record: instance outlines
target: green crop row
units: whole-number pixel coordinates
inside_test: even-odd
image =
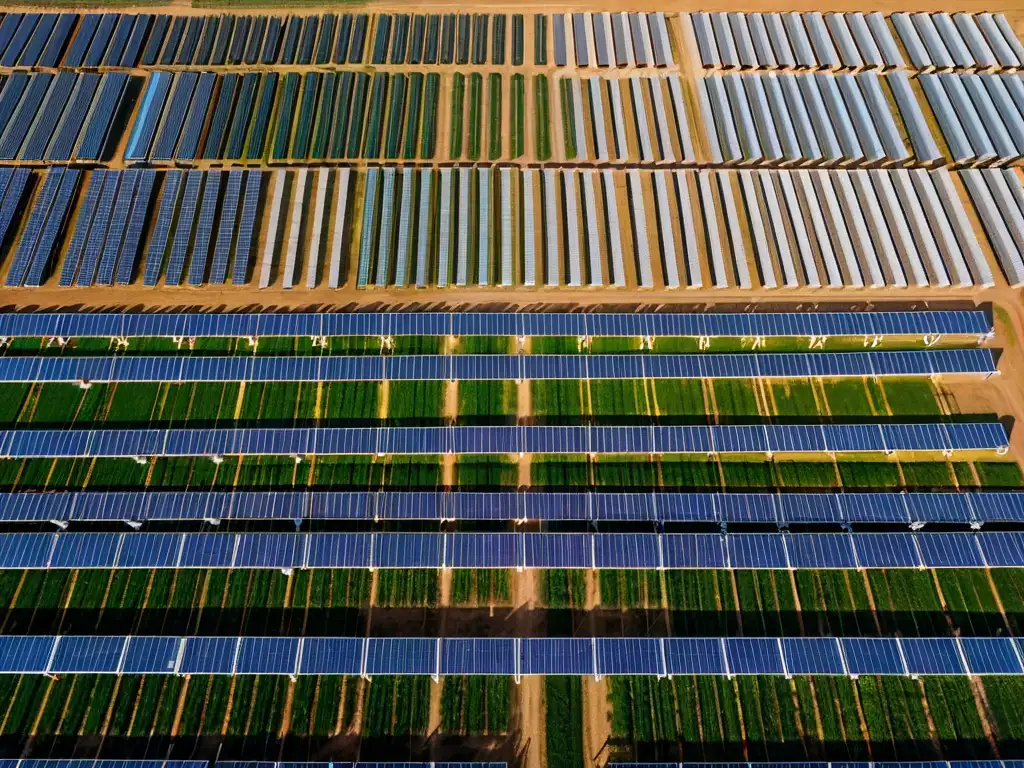
[[[746,677],[729,680],[700,677],[683,677],[672,680],[636,677],[622,677],[609,679],[610,726],[613,738],[623,745],[622,760],[637,753],[647,755],[659,745],[685,743],[695,761],[773,761],[790,759],[797,753],[802,759],[891,760],[982,759],[993,757],[969,682],[964,678],[929,678],[921,682],[895,677],[863,677],[858,680],[823,677],[793,679]],[[1003,699],[1007,690],[1024,691],[1017,679],[993,678],[983,683],[989,701]],[[996,713],[994,726],[1001,737],[1012,739],[1019,735],[1021,726]],[[1006,710],[1011,714],[1017,710],[1016,702]]]
[[[385,159],[397,159],[400,152],[406,102],[407,85],[409,80],[407,75],[403,73],[394,73],[391,78],[390,101],[388,108],[387,126],[385,134],[384,155]]]
[[[501,158],[502,152],[503,130],[502,121],[502,79],[500,74],[492,72],[489,76],[489,156],[489,160],[497,160]]]
[[[452,574],[451,604],[456,605],[478,604],[485,605],[492,603],[508,603],[511,599],[511,584],[510,573],[506,570],[455,570]]]
[[[548,768],[577,768],[587,762],[583,751],[583,718],[582,683],[578,677],[546,677],[544,681],[545,729],[547,764]]]
[[[548,81],[546,75],[537,75],[534,79],[534,100],[536,127],[536,152],[538,160],[544,161],[551,159],[550,132],[550,126]],[[544,18],[539,13],[536,18]]]
[[[431,683],[429,677],[401,677],[375,677],[371,679],[364,709],[362,733],[364,737],[423,735],[427,730],[429,714],[430,688]]]
[[[442,731],[446,733],[475,736],[504,734],[508,731],[511,690],[511,679],[507,677],[447,677],[444,681],[442,691],[441,714]]]
[[[510,144],[512,158],[522,157],[525,151],[525,77],[520,74],[514,74],[512,78],[511,125],[511,139]]]
[[[401,569],[378,571],[375,604],[383,606],[435,606],[439,592],[437,571],[425,569]]]
[[[460,159],[462,155],[465,88],[465,77],[462,73],[458,72],[453,75],[452,88],[450,143],[450,159],[455,160]]]
[[[483,82],[482,73],[472,72],[469,76],[468,111],[468,133],[467,156],[469,160],[480,160],[481,142],[482,98]]]
[[[281,90],[277,106],[273,143],[271,149],[271,161],[282,161],[288,157],[290,138],[301,79],[298,73],[291,72],[283,75],[283,86]]]
[[[559,79],[560,103],[565,151],[567,159],[575,159],[577,155],[574,98],[570,80],[563,78]]]
[[[426,77],[426,83],[424,99],[424,112],[420,154],[423,159],[432,159],[436,151],[437,118],[440,83],[440,75],[436,73],[428,73]]]

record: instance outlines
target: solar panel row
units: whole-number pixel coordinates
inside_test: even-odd
[[[208,313],[0,313],[0,337],[244,337],[277,336],[401,336],[408,335],[465,336],[687,337],[789,337],[962,335],[983,338],[995,332],[990,317],[982,311],[921,311],[917,312],[685,313],[439,313]],[[250,180],[262,177],[250,172]]]
[[[0,27],[0,66],[128,67],[162,65],[235,65],[243,63],[324,64],[331,61],[332,43],[335,52],[334,63],[361,63],[369,15],[343,14],[339,26],[335,14],[303,17],[291,16],[286,28],[279,17],[253,16],[179,16],[143,14],[13,14],[5,15]],[[67,41],[77,23],[77,28],[69,46]]]
[[[997,371],[991,349],[981,349],[895,352],[678,355],[438,355],[278,357],[0,357],[0,382],[110,382],[285,381],[352,381],[417,380],[421,381],[522,380],[761,378],[876,376],[930,376],[938,374],[978,374],[986,376]],[[198,268],[190,283],[199,284],[205,271],[205,259],[199,259],[202,248],[193,248],[193,266]]]
[[[1024,532],[982,533],[821,533],[689,534],[467,533],[445,534],[407,533],[250,533],[246,534],[160,533],[0,533],[0,569],[120,568],[124,569],[215,568],[287,569],[302,568],[659,569],[726,569],[995,568],[1024,566]]]
[[[0,493],[0,521],[8,522],[232,519],[237,520],[486,520],[641,521],[671,523],[710,523],[809,524],[1024,523],[1024,492],[910,493],[743,493],[518,492],[372,491],[188,491],[130,491],[18,492]]]
[[[111,457],[259,455],[405,455],[545,453],[554,454],[648,454],[846,453],[912,451],[952,453],[960,451],[1008,451],[1008,435],[1000,422],[903,424],[702,426],[490,426],[307,428],[150,429],[0,430],[0,456],[15,458],[50,457]]]
[[[49,73],[17,73],[6,80],[0,93],[0,160],[35,162],[46,161],[95,160],[101,157],[122,97],[131,78],[125,73],[109,73],[102,75],[61,72],[55,76]]]
[[[43,674],[134,674],[325,675],[495,675],[512,676],[703,675],[823,675],[856,677],[860,675],[1024,675],[1021,641],[1011,638],[723,638],[719,637],[657,638],[447,638],[83,636],[0,636],[0,673]]]

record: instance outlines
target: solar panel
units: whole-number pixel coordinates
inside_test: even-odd
[[[782,645],[786,672],[791,675],[843,675],[845,671],[839,641],[835,638],[782,638]]]
[[[133,195],[131,212],[128,226],[123,243],[120,250],[116,272],[116,280],[118,284],[127,284],[131,281],[135,268],[142,236],[152,198],[152,193],[156,178],[156,171],[146,170],[141,172],[137,189]]]
[[[734,675],[753,674],[782,674],[785,668],[783,663],[780,640],[776,638],[725,638],[724,643],[729,673]]]
[[[167,285],[180,285],[191,241],[201,187],[204,175],[201,171],[186,171],[184,191],[174,227],[174,236],[172,241],[165,279]],[[149,277],[149,265],[147,260],[147,277]]]
[[[443,638],[441,644],[440,674],[445,675],[514,675],[517,667],[516,648],[516,640],[512,638]]]
[[[92,285],[107,236],[108,225],[113,212],[117,192],[121,179],[121,173],[111,171],[103,174],[101,192],[95,210],[84,250],[80,269],[75,281],[77,286],[86,287]]]
[[[547,638],[523,638],[520,642],[520,670],[522,675],[593,675],[595,671],[594,650],[593,641],[589,639]]]
[[[163,261],[171,226],[174,219],[183,172],[177,170],[168,172],[165,176],[157,222],[146,253],[144,283],[148,286],[155,286],[158,282],[163,265]]]
[[[1014,647],[1015,640],[1011,638],[965,638],[955,639],[961,650],[969,672],[974,675],[991,674],[1023,674],[1024,670],[1021,660]]]
[[[112,285],[117,259],[122,247],[122,237],[127,226],[129,213],[136,196],[143,173],[139,171],[122,171],[120,175],[120,183],[109,226],[96,278],[96,283],[102,285]]]
[[[337,674],[356,675],[361,673],[362,669],[363,650],[365,642],[363,638],[339,638],[307,637],[302,640],[302,649],[299,667],[299,672],[303,674]]]
[[[437,673],[438,668],[439,646],[440,641],[432,638],[369,638],[367,641],[365,666],[366,674],[373,675],[417,674],[421,675]]]
[[[906,674],[906,667],[899,646],[899,641],[892,638],[845,638],[840,640],[847,668],[851,675],[899,675]]]
[[[948,639],[942,638],[903,638],[899,641],[909,674],[965,674],[964,666],[955,643]]]
[[[202,199],[196,232],[191,249],[191,260],[189,265],[188,284],[198,286],[204,282],[209,253],[209,244],[212,236],[213,224],[219,208],[221,182],[223,174],[217,171],[210,171],[205,174],[203,188]]]
[[[232,284],[241,285],[248,282],[249,270],[252,259],[253,243],[259,198],[264,172],[251,170],[247,172],[246,185],[232,267]]]

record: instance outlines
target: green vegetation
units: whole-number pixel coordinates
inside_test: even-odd
[[[525,97],[525,77],[520,74],[513,74],[512,79],[512,98],[510,106],[511,112],[511,130],[510,147],[512,159],[522,157],[525,151]]]
[[[537,160],[545,161],[551,159],[550,122],[550,102],[548,90],[548,81],[546,75],[541,74],[534,77],[534,100],[536,128],[535,145]]]
[[[467,156],[468,160],[479,160],[481,155],[482,103],[483,79],[479,72],[472,72],[469,76],[468,123],[468,135]]]
[[[560,104],[562,119],[563,136],[566,158],[571,160],[577,157],[574,98],[570,79],[564,78],[559,79]]]
[[[582,683],[578,677],[555,677],[544,678],[545,710],[545,727],[547,762],[548,768],[577,768],[585,762],[583,751],[583,718]]]
[[[451,95],[451,115],[449,159],[454,160],[460,159],[462,155],[464,110],[465,90],[465,75],[457,72],[453,75]]]
[[[489,78],[488,90],[489,100],[489,148],[488,159],[497,160],[501,158],[502,154],[503,131],[502,120],[502,79],[500,73],[490,73]]]
[[[509,706],[512,682],[510,677],[449,677],[444,680],[442,692],[442,730],[449,734],[476,735],[491,735],[507,733],[509,726]]]

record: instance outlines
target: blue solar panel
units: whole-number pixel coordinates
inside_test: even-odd
[[[755,523],[779,523],[779,515],[776,503],[776,495],[766,493],[760,494],[745,493],[741,494],[720,494],[715,499],[715,507],[718,513],[718,519],[723,522],[730,523],[750,522]]]
[[[970,535],[941,533],[916,534],[917,541],[922,557],[923,564],[928,567],[979,567],[984,565],[974,537]]]
[[[101,169],[95,171],[91,174],[84,198],[80,206],[73,235],[67,249],[59,282],[59,286],[69,286],[73,284],[93,221],[96,208],[99,203],[101,193],[108,172]]]
[[[787,672],[791,675],[821,674],[830,675],[843,675],[845,670],[838,640],[834,638],[783,638],[782,643]]]
[[[55,638],[47,636],[0,636],[0,673],[41,673],[46,671],[55,643]]]
[[[789,565],[794,568],[856,568],[857,564],[851,537],[843,534],[791,534],[786,537],[786,541],[789,558]]]
[[[0,568],[8,569],[27,568],[44,568],[48,565],[55,542],[56,536],[51,534],[14,533],[0,535]]]
[[[356,675],[361,673],[363,653],[365,641],[360,638],[332,638],[308,637],[303,639],[303,644],[299,671],[303,674],[331,674]]]
[[[1017,522],[1024,521],[1024,494],[997,492],[970,492],[966,495],[975,518],[981,522]]]
[[[442,540],[440,536],[424,534],[396,534],[382,533],[373,535],[372,563],[375,567],[388,568],[439,568],[442,563]]]
[[[786,553],[784,537],[779,534],[737,534],[729,537],[726,541],[730,568],[785,568],[789,565]]]
[[[522,538],[514,534],[496,533],[494,534],[449,534],[447,543],[446,566],[457,568],[511,568],[523,565]]]
[[[96,283],[102,285],[112,285],[118,256],[121,250],[122,239],[127,223],[132,204],[136,197],[142,173],[135,171],[125,171],[120,174],[121,182],[111,217],[110,224],[96,278]]]
[[[110,533],[82,533],[73,535],[58,535],[50,557],[49,566],[53,568],[114,568],[117,551],[123,535]]]
[[[726,638],[724,642],[729,672],[733,674],[783,674],[784,670],[778,638]]]
[[[902,649],[909,674],[964,674],[965,670],[954,639],[950,638],[904,638],[899,641]]]
[[[293,637],[243,637],[240,641],[235,668],[235,674],[270,674],[289,675],[296,674],[300,639]]]
[[[535,568],[589,568],[593,566],[593,553],[590,537],[561,534],[551,534],[542,533],[525,537],[525,557],[526,567]]]
[[[667,675],[724,675],[726,671],[724,646],[721,639],[715,638],[665,638],[664,643]]]
[[[99,87],[89,114],[88,121],[83,128],[80,141],[74,153],[75,159],[85,161],[98,161],[102,159],[112,134],[112,127],[115,116],[119,113],[121,101],[129,83],[129,76],[125,73],[111,72],[101,75]]]
[[[724,536],[709,534],[666,534],[661,537],[665,568],[726,568],[725,540]]]
[[[263,176],[261,171],[251,170],[247,172],[246,185],[240,220],[237,240],[235,245],[232,278],[232,284],[241,285],[248,282],[248,274],[252,256],[253,239],[259,199]]]
[[[156,71],[151,74],[141,100],[141,105],[133,126],[124,155],[126,161],[145,161],[149,156],[151,147],[165,107],[165,103],[175,76],[169,72]]]
[[[631,569],[651,569],[659,567],[658,537],[653,534],[594,534],[594,557],[595,567],[602,568]]]
[[[131,536],[124,537],[122,545],[117,558],[117,565],[121,568],[173,568],[177,566],[179,553],[182,542],[182,536],[178,534],[158,533],[139,533]]]
[[[218,285],[225,283],[237,217],[238,204],[243,180],[243,171],[233,170],[228,172],[223,202],[221,206],[217,237],[215,243],[213,260],[211,268],[210,283]]]
[[[180,568],[204,568],[211,567],[226,568],[232,565],[235,542],[234,536],[224,535],[185,534],[182,545],[179,563]]]
[[[94,214],[83,254],[81,266],[75,282],[80,287],[87,287],[92,285],[102,251],[106,240],[109,221],[113,211],[116,195],[121,178],[121,174],[117,172],[106,172],[103,176],[101,193]]]
[[[890,638],[843,638],[841,642],[849,673],[853,675],[901,675],[906,673],[904,664],[897,640]]]
[[[602,675],[665,675],[665,661],[662,654],[661,640],[654,638],[596,638],[597,674]]]
[[[487,638],[477,639],[455,638],[446,638],[442,640],[441,675],[515,675],[516,663],[515,639],[507,638]]]
[[[165,277],[167,285],[180,286],[185,266],[189,253],[200,192],[204,175],[201,171],[187,171],[183,196],[178,214]],[[149,272],[147,263],[147,278]]]
[[[1024,674],[1024,667],[1014,647],[1015,640],[1011,638],[962,638],[957,641],[960,645],[970,673],[975,675],[988,674]]]
[[[991,567],[1014,567],[1024,565],[1024,533],[1014,532],[979,533],[976,538],[984,555],[985,562]]]
[[[56,197],[65,171],[58,168],[47,172],[40,192],[36,199],[9,270],[5,283],[9,287],[21,286],[30,265],[52,204]],[[5,210],[7,201],[5,196]]]
[[[904,534],[860,534],[854,538],[854,547],[859,565],[864,568],[909,567],[916,567],[921,564],[914,537]]]
[[[265,533],[237,534],[237,543],[233,565],[240,568],[292,568],[301,566],[303,562],[305,537],[299,534]]]
[[[217,214],[220,189],[223,173],[212,171],[206,173],[203,188],[201,208],[194,240],[191,249],[191,261],[189,267],[188,285],[199,286],[204,282],[209,253],[209,245],[212,234],[214,220]]]
[[[128,284],[131,280],[134,272],[143,231],[152,199],[152,193],[156,178],[156,172],[149,170],[144,170],[141,174],[136,192],[133,197],[131,214],[127,231],[121,248],[117,266],[116,279],[118,284]]]
[[[186,642],[178,671],[181,674],[233,674],[239,646],[240,639],[229,637],[189,637]]]
[[[175,215],[182,178],[182,171],[170,171],[165,176],[157,222],[146,253],[144,279],[144,284],[148,286],[155,286],[159,279],[163,266],[164,255],[167,248],[167,241]]]
[[[366,655],[366,675],[436,674],[438,668],[439,640],[431,638],[369,638],[367,642]]]
[[[595,671],[595,662],[593,641],[589,639],[549,638],[522,638],[521,643],[521,652],[520,669],[522,675],[593,675]]]
[[[61,636],[49,670],[56,674],[65,673],[109,673],[118,671],[127,640],[126,637],[99,636],[95,637],[77,636]]]
[[[128,641],[128,647],[124,655],[121,671],[125,674],[173,673],[177,662],[178,653],[182,645],[182,639],[175,637],[131,637]]]

